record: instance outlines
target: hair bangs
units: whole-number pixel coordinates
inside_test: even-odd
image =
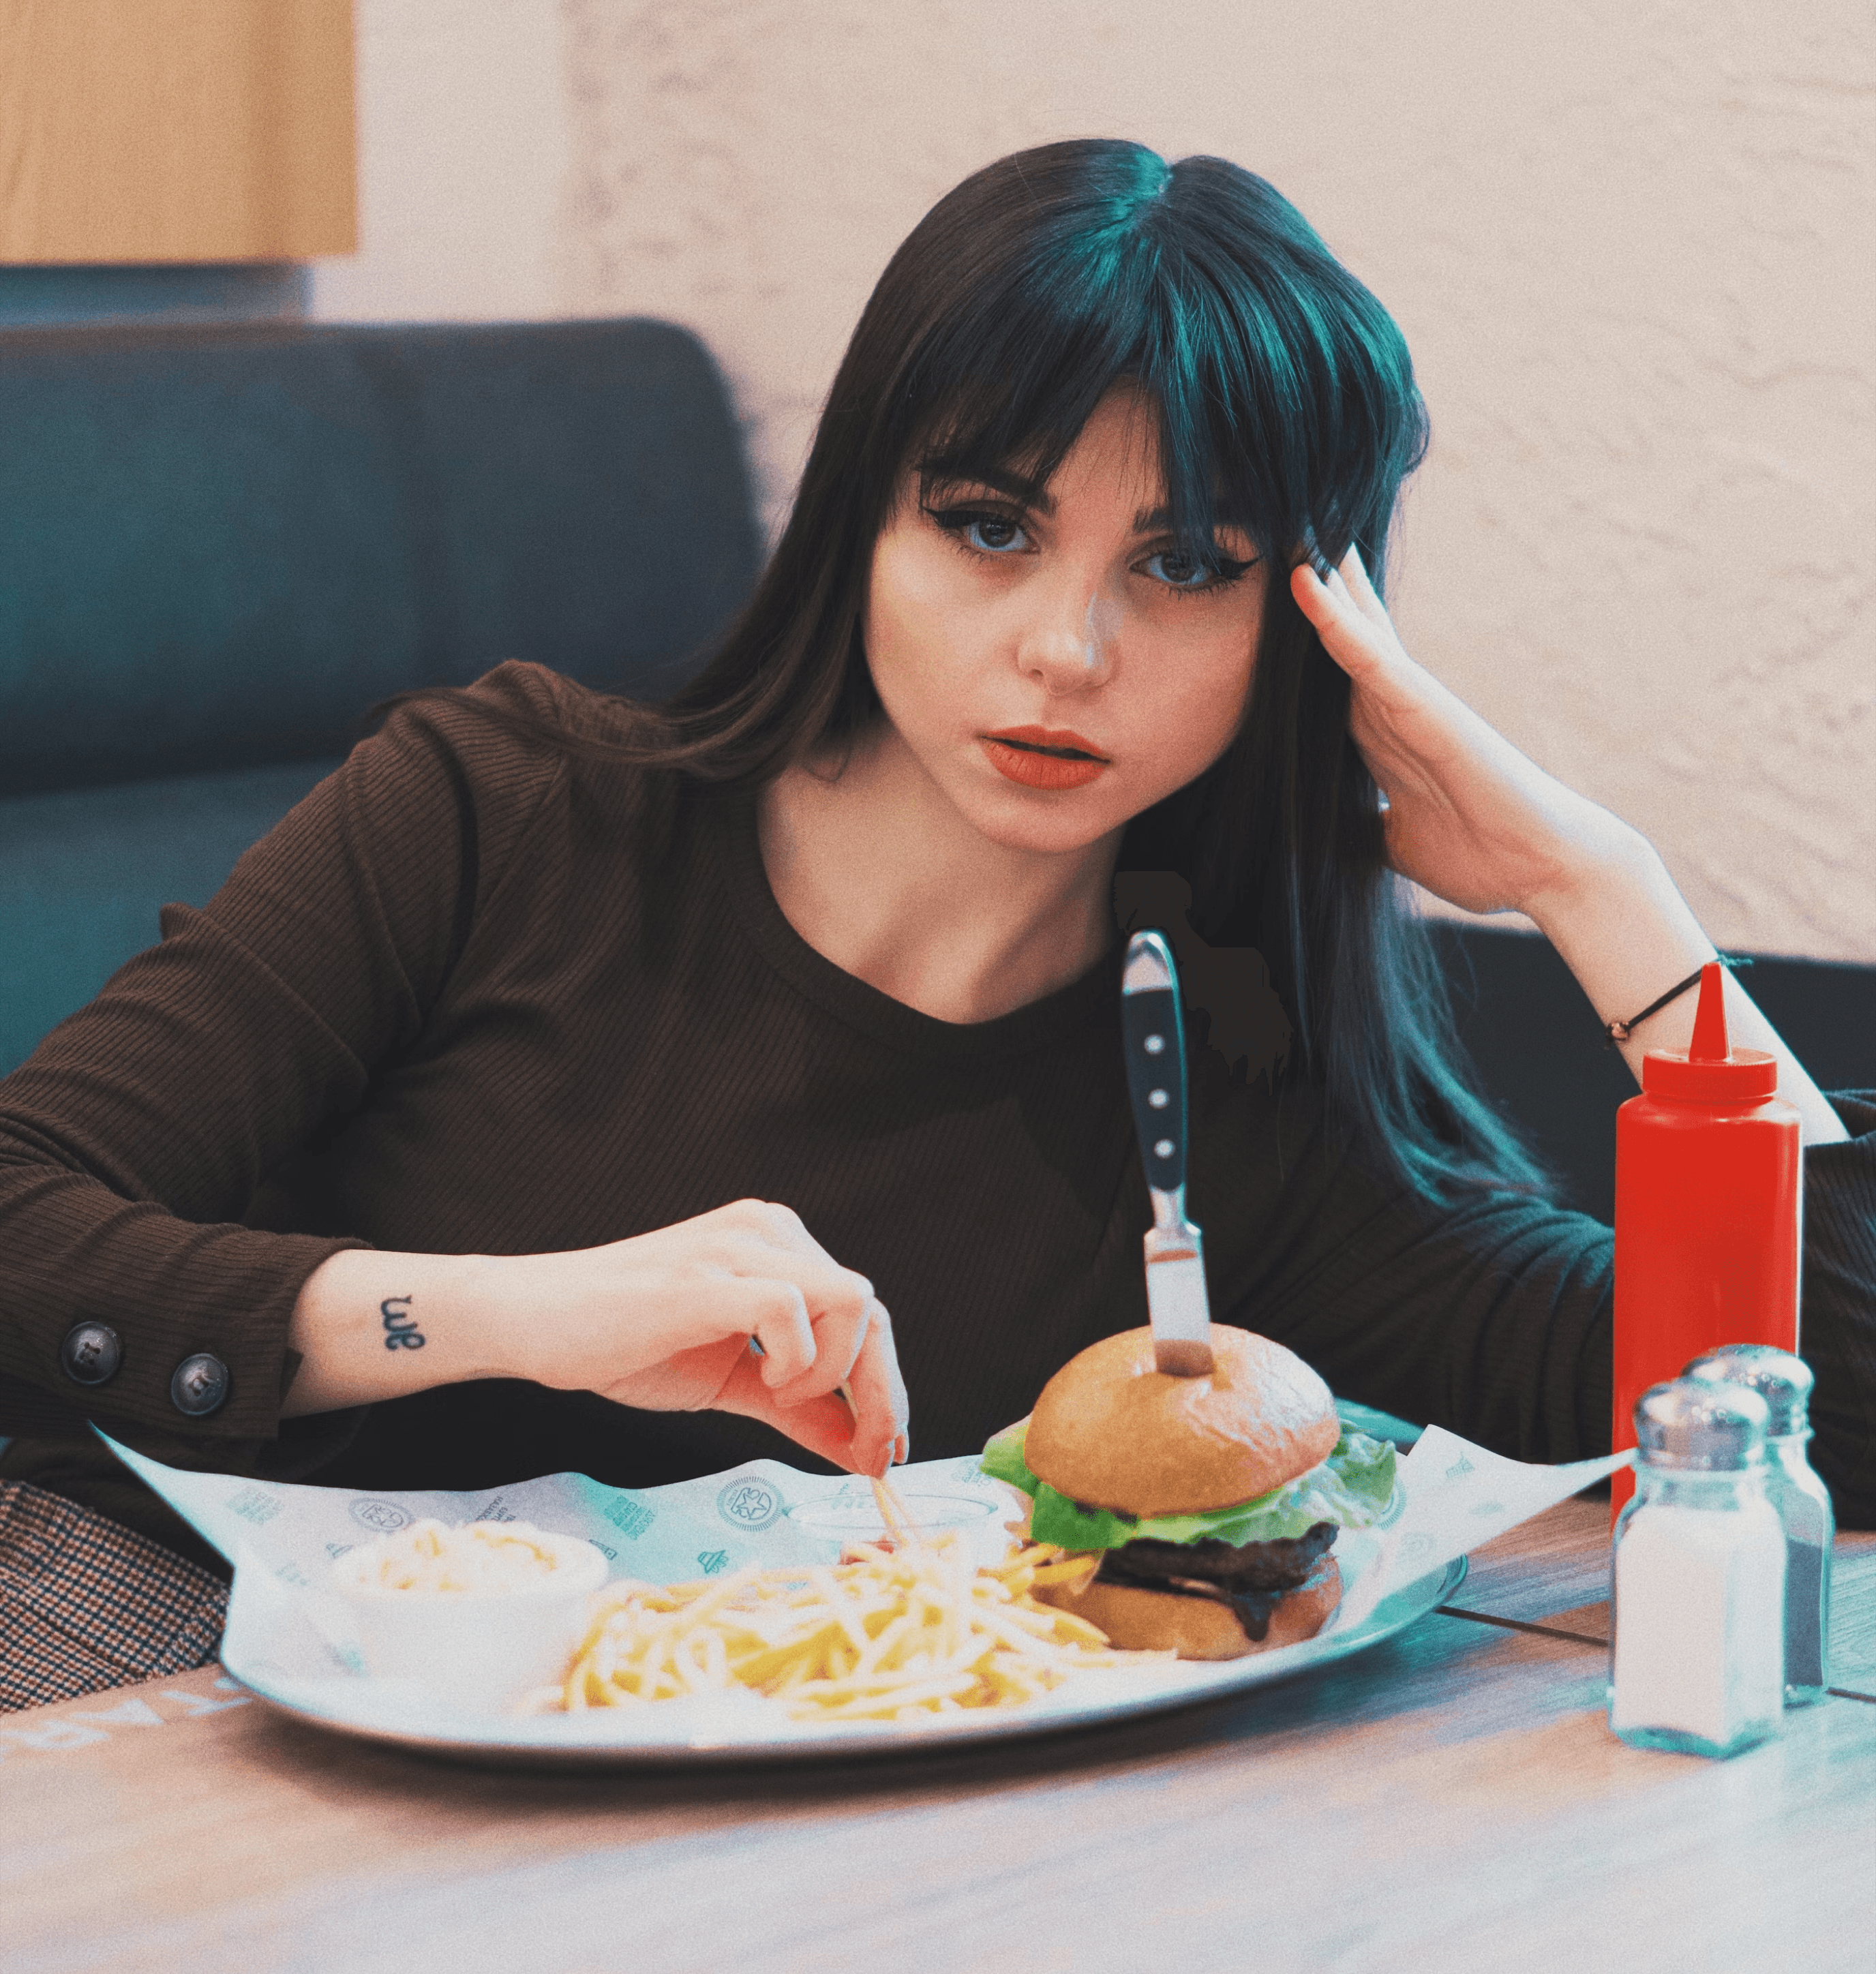
[[[1097,408],[1114,388],[1136,379],[1147,333],[1147,295],[1117,254],[1096,268],[1053,269],[1047,262],[1018,270],[1007,286],[966,294],[917,355],[904,402],[904,431],[896,436],[897,467],[910,468],[923,481],[976,480],[992,473],[1012,475],[1038,493],[1047,486]]]
[[[1054,197],[1040,162],[1023,182],[1032,207],[1018,254],[995,231],[956,241],[959,280],[904,360],[890,417],[873,431],[875,468],[896,487],[908,466],[923,483],[1012,474],[1038,492],[1051,477],[1097,405],[1117,385],[1135,385],[1154,407],[1169,533],[1195,559],[1214,556],[1221,527],[1241,528],[1274,567],[1317,549],[1336,561],[1355,543],[1377,573],[1384,561],[1392,490],[1425,451],[1425,424],[1399,330],[1359,284],[1343,274],[1300,215],[1263,181],[1219,160],[1195,157],[1171,168],[1126,148],[1107,164],[1115,185],[1080,183],[1077,198]]]

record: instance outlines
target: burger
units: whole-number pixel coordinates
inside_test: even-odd
[[[1182,1658],[1231,1659],[1313,1637],[1338,1605],[1342,1580],[1331,1549],[1341,1528],[1369,1526],[1383,1518],[1394,1492],[1393,1446],[1342,1428],[1329,1387],[1299,1356],[1271,1339],[1218,1324],[1209,1330],[1215,1369],[1209,1376],[1182,1379],[1156,1370],[1151,1330],[1136,1329],[1104,1339],[1071,1359],[1046,1384],[1030,1418],[992,1438],[981,1458],[984,1471],[1029,1495],[1031,1539],[1100,1557],[1097,1569],[1034,1593],[1085,1618],[1124,1649],[1175,1648]]]

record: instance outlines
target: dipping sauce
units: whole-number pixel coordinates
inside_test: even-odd
[[[480,1522],[453,1528],[433,1519],[424,1519],[358,1549],[345,1559],[344,1573],[354,1587],[438,1593],[471,1594],[538,1590],[565,1584],[572,1573],[583,1576],[590,1573],[591,1545],[572,1538],[545,1532],[526,1522]]]
[[[556,1677],[588,1624],[590,1597],[606,1581],[608,1558],[590,1541],[519,1522],[480,1522],[456,1528],[425,1519],[336,1559],[333,1583],[355,1615],[366,1666],[376,1678],[418,1681],[446,1706],[478,1712],[507,1710],[530,1689]]]

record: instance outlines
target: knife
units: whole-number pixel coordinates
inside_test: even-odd
[[[1156,1369],[1182,1378],[1209,1375],[1214,1370],[1201,1231],[1186,1218],[1185,1203],[1188,1127],[1186,1061],[1177,973],[1171,952],[1159,933],[1134,933],[1127,944],[1121,988],[1124,1058],[1134,1118],[1154,1213],[1154,1224],[1144,1236],[1145,1269]]]

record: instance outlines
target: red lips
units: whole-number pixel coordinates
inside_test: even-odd
[[[1026,786],[1047,790],[1067,790],[1084,786],[1099,778],[1110,763],[1088,740],[1074,733],[1027,726],[1004,730],[982,736],[982,743],[993,767],[1008,779]]]

